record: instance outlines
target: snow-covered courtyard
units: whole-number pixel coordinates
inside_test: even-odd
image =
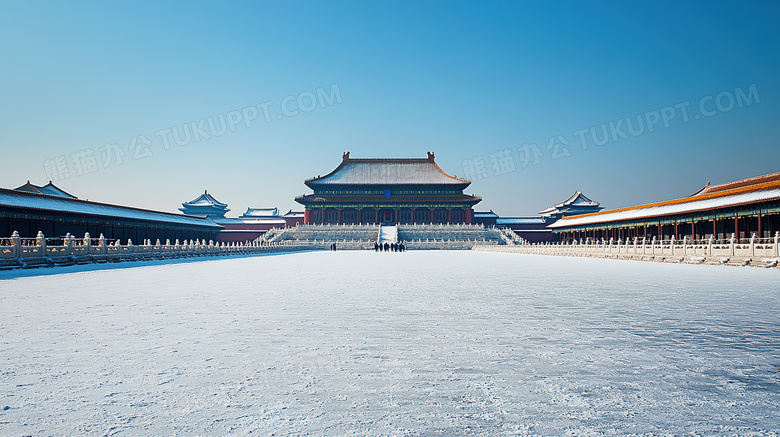
[[[513,435],[624,435],[629,434],[766,435],[780,432],[780,271],[460,251],[423,251],[402,253],[322,252],[150,265],[97,270],[91,267],[0,272],[0,435]]]

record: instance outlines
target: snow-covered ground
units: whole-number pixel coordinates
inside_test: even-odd
[[[780,432],[780,286],[778,270],[681,265],[461,251],[386,253],[340,251],[180,263],[56,274],[50,269],[23,273],[34,276],[10,279],[19,272],[0,272],[0,435],[382,435],[613,435],[638,434],[765,435]]]

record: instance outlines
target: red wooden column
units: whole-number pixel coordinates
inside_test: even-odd
[[[448,223],[452,223],[452,208],[448,208],[448,220],[447,218]]]
[[[343,209],[341,208],[339,209],[338,210],[338,216],[337,223],[339,224],[343,224]]]
[[[694,240],[696,239],[695,228],[695,224],[692,220],[691,225],[691,234],[692,240]]]
[[[736,238],[739,239],[740,235],[739,234],[738,220],[738,216],[735,215],[735,219],[734,220],[735,224],[735,228],[734,233]]]
[[[311,210],[307,208],[304,212],[304,224],[310,224],[311,220]]]
[[[717,221],[714,217],[712,222],[713,224],[713,238],[717,239],[718,238],[717,231]]]
[[[429,223],[433,223],[433,219],[434,209],[429,209]]]
[[[676,223],[674,223],[674,236],[675,240],[679,239],[678,228],[678,224]]]
[[[763,225],[762,220],[763,222],[763,218],[762,214],[759,213],[758,216],[758,238],[763,238]]]

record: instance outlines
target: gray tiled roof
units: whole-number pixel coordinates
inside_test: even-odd
[[[52,211],[56,213],[72,213],[97,216],[151,221],[219,228],[219,225],[208,219],[177,214],[154,211],[108,204],[87,201],[68,198],[22,192],[12,190],[0,189],[0,207],[25,208],[48,211]]]
[[[351,159],[347,156],[340,166],[328,175],[307,180],[307,185],[338,185],[342,184],[351,185],[355,184],[402,185],[407,184],[466,185],[471,184],[469,180],[448,175],[438,166],[432,158],[414,159]]]

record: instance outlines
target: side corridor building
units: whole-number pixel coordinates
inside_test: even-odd
[[[696,240],[713,238],[726,240],[733,234],[739,239],[748,239],[754,234],[760,238],[769,238],[780,230],[780,172],[717,185],[707,184],[697,192],[687,197],[660,202],[569,217],[565,216],[547,227],[558,233],[561,241],[589,238],[594,239],[630,239],[634,238],[681,239],[685,237]]]

